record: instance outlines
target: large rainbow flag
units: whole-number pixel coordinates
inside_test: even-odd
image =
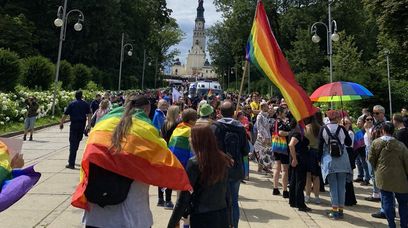
[[[113,154],[109,152],[113,132],[124,112],[123,106],[113,110],[98,121],[89,136],[86,146],[81,165],[81,169],[80,182],[73,196],[71,204],[76,207],[88,209],[87,200],[84,193],[87,186],[90,162],[110,171],[147,184],[159,186],[177,190],[192,190],[188,177],[183,167],[178,160],[167,147],[165,140],[160,137],[158,131],[152,124],[150,120],[142,110],[137,110],[132,118],[133,124],[127,136],[122,144],[122,152]]]
[[[41,176],[41,173],[35,172],[33,166],[28,167],[24,169],[12,169],[11,164],[11,160],[9,151],[7,145],[0,141],[0,212],[6,209],[12,205],[20,199],[37,183]]]
[[[250,36],[247,43],[246,52],[247,50],[246,58],[259,69],[261,73],[272,81],[280,90],[293,116],[299,121],[305,118],[312,116],[317,110],[313,105],[306,93],[298,84],[293,73],[278,44],[272,32],[262,1],[258,0],[258,3],[254,20]]]
[[[170,149],[183,165],[185,168],[189,159],[189,158],[193,156],[193,154],[190,147],[189,139],[191,132],[191,126],[186,123],[183,122],[179,124],[173,132],[168,145]]]

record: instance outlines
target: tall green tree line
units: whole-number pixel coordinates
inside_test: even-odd
[[[389,50],[393,94],[394,112],[408,103],[408,59],[408,13],[406,9],[408,0],[334,0],[331,5],[332,18],[336,20],[341,41],[333,42],[333,59],[334,81],[354,81],[365,86],[375,94],[375,98],[348,104],[355,107],[368,106],[378,103],[388,107],[387,71],[384,50]],[[328,0],[263,0],[272,29],[299,82],[309,94],[322,85],[329,81],[329,63],[327,53],[326,30],[322,27],[318,27],[317,33],[321,38],[321,42],[316,44],[311,41],[310,26],[315,22],[320,21],[327,24],[328,16]],[[222,81],[227,81],[226,79],[229,67],[237,65],[239,79],[242,75],[241,67],[245,58],[245,47],[251,28],[256,6],[258,0],[214,0],[214,3],[223,16],[223,20],[219,22],[209,29],[209,48],[211,56]],[[251,66],[251,90],[269,91],[269,83]],[[234,81],[236,77],[232,77],[229,81]]]
[[[69,0],[67,10],[80,9],[85,15],[82,32],[77,32],[72,28],[77,19],[77,14],[72,13],[68,19],[66,39],[63,44],[62,59],[72,64],[84,64],[92,69],[92,80],[107,89],[117,89],[120,52],[120,44],[122,31],[127,35],[125,41],[133,44],[133,53],[131,57],[125,55],[122,74],[122,89],[128,89],[140,87],[140,81],[142,73],[143,57],[144,50],[146,50],[148,61],[152,64],[146,64],[145,87],[153,87],[155,71],[160,69],[160,64],[173,58],[177,51],[169,51],[170,47],[180,42],[183,34],[175,21],[171,16],[171,10],[167,8],[165,0],[91,0],[87,1],[77,0]],[[41,0],[37,1],[15,0],[0,0],[0,48],[8,49],[15,52],[22,58],[39,55],[49,58],[52,62],[56,62],[60,29],[55,27],[53,23],[57,16],[57,9],[59,5],[63,5],[63,1]],[[71,72],[65,61],[63,69]],[[155,67],[156,59],[159,67]]]

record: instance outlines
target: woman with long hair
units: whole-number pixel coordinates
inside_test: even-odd
[[[350,164],[353,171],[356,167],[355,162],[356,158],[356,154],[353,148],[354,142],[354,132],[352,128],[352,122],[348,117],[344,117],[341,122],[341,124],[347,131],[352,141],[352,142],[351,146],[346,146],[346,149],[349,156]],[[356,196],[355,195],[354,188],[352,180],[351,180],[347,182],[346,183],[345,205],[348,206],[352,206],[357,204]]]
[[[311,199],[310,197],[312,189],[315,197],[314,203],[318,204],[322,203],[319,197],[320,189],[320,184],[321,186],[319,175],[321,172],[319,164],[318,147],[318,138],[321,126],[317,120],[316,116],[311,116],[313,117],[309,118],[310,123],[307,124],[305,128],[305,136],[309,141],[309,157],[307,166],[308,170],[307,174],[305,192],[306,192],[305,201],[307,203],[309,203]],[[313,184],[313,189],[312,187]]]
[[[179,122],[180,114],[180,107],[176,105],[173,105],[168,108],[166,118],[164,123],[161,129],[161,135],[165,140],[168,143],[173,132],[177,126]],[[162,187],[158,187],[158,201],[157,206],[160,206],[165,208],[166,209],[173,209],[174,205],[171,200],[172,190],[173,189],[163,189]],[[164,201],[163,190],[165,191],[165,199]]]
[[[186,169],[193,189],[193,194],[186,190],[181,193],[168,224],[168,227],[174,228],[185,213],[186,209],[190,206],[189,210],[190,218],[190,226],[193,228],[209,227],[216,228],[225,228],[229,227],[227,212],[227,192],[228,168],[231,164],[231,160],[228,156],[218,149],[216,139],[210,127],[206,125],[196,125],[191,129],[190,144],[196,155],[189,159]]]

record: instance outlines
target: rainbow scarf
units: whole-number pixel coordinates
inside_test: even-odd
[[[312,104],[310,99],[302,88],[298,84],[293,73],[278,44],[271,30],[269,23],[262,1],[259,0],[250,36],[247,43],[246,54],[246,59],[256,66],[261,73],[272,81],[280,90],[292,114],[297,121],[304,119],[313,115],[317,110]]]
[[[3,211],[12,205],[20,199],[37,183],[41,176],[41,173],[35,172],[33,166],[28,167],[24,169],[11,169],[10,155],[7,147],[4,143],[0,141],[0,212]]]
[[[178,159],[183,165],[185,168],[189,159],[189,158],[193,156],[193,154],[190,147],[189,139],[191,132],[191,126],[186,123],[182,122],[182,123],[178,124],[172,135],[168,144],[169,148]]]
[[[152,124],[150,120],[142,110],[137,110],[132,117],[132,125],[122,145],[122,151],[113,155],[109,150],[111,147],[111,140],[114,129],[118,124],[124,112],[123,106],[113,110],[102,118],[98,122],[91,132],[88,139],[82,160],[81,167],[80,182],[73,196],[71,204],[76,207],[88,209],[88,204],[84,193],[87,186],[90,162],[110,171],[147,184],[159,186],[177,190],[192,190],[189,180],[184,168],[167,147],[165,140],[160,137],[158,131]]]

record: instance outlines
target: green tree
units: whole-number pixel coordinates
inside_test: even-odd
[[[66,60],[62,60],[60,63],[59,81],[63,82],[62,83],[62,87],[65,89],[72,89],[75,78],[72,65],[67,61]]]
[[[36,56],[32,57],[29,57],[24,60],[23,61],[24,70],[22,84],[33,89],[37,89],[44,90],[48,89],[53,81],[53,77],[55,72],[55,67],[53,63],[48,59],[44,57],[40,56]]]
[[[73,90],[74,88],[76,90],[85,88],[88,82],[91,81],[92,77],[91,69],[85,65],[83,64],[77,64],[73,66],[73,73],[75,78],[73,86]]]
[[[20,77],[22,71],[21,68],[19,57],[18,57],[17,53],[7,50],[0,48],[0,85],[1,91],[12,91],[17,84]]]

